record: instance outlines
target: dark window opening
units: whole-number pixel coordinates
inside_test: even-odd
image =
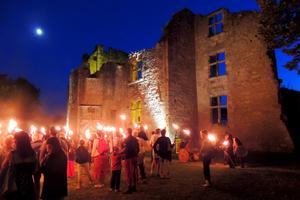
[[[212,97],[211,98],[211,120],[212,124],[216,124],[227,125],[228,120],[227,103],[227,96],[223,95],[222,96]]]
[[[210,56],[209,57],[210,72],[209,77],[214,77],[226,75],[226,69],[225,56],[225,52],[223,52]]]
[[[209,17],[208,21],[209,27],[209,36],[213,36],[223,32],[223,14],[224,13],[220,12],[214,15],[210,17]]]

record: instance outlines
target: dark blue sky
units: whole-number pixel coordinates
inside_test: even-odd
[[[53,114],[64,113],[66,109],[67,89],[68,77],[72,68],[76,68],[81,62],[81,55],[86,52],[90,53],[94,48],[96,44],[102,44],[129,52],[145,48],[153,47],[160,37],[163,29],[174,13],[184,8],[188,8],[197,14],[206,14],[221,7],[227,8],[231,11],[249,10],[258,9],[255,0],[140,0],[35,0],[0,0],[0,73],[6,73],[13,77],[22,76],[28,79],[41,89],[41,98],[47,111]],[[300,91],[300,77],[294,72],[289,72],[281,67],[289,59],[279,51],[277,53],[279,76],[284,79],[283,85]],[[39,38],[34,32],[36,27],[41,27],[45,34]]]

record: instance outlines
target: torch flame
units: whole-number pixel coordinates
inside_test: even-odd
[[[224,147],[225,146],[228,146],[229,144],[229,142],[227,140],[223,142]]]
[[[61,131],[61,127],[60,126],[56,126],[55,129],[57,131]]]
[[[148,125],[144,125],[144,129],[147,130],[148,130]]]
[[[175,130],[179,129],[179,126],[178,125],[173,123],[172,126]]]
[[[8,125],[8,131],[9,133],[13,132],[15,128],[17,128],[18,123],[13,119],[10,119]]]
[[[103,125],[101,125],[98,121],[96,126],[97,130],[98,130],[102,131],[103,129]]]
[[[45,134],[46,136],[46,129],[43,127],[42,126],[40,130],[44,136]]]
[[[87,140],[88,138],[88,141],[91,137],[91,134],[89,129],[88,128],[85,132],[85,136]]]
[[[122,114],[120,116],[121,120],[126,120],[126,115]]]
[[[190,130],[186,129],[183,130],[183,131],[186,135],[190,135]]]
[[[208,134],[208,140],[212,142],[215,142],[216,140],[216,136],[212,134]]]

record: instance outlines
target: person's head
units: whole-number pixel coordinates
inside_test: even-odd
[[[79,144],[80,146],[84,146],[85,145],[85,141],[82,139],[80,139]]]
[[[228,132],[226,132],[225,135],[225,139],[227,140],[232,139],[232,135]]]
[[[51,127],[49,131],[50,137],[57,137],[58,133],[58,132],[55,127]]]
[[[161,130],[158,128],[155,130],[155,134],[159,134],[157,135],[161,134]]]
[[[25,158],[34,154],[34,150],[32,149],[29,135],[25,132],[23,131],[19,131],[21,132],[16,132],[14,135],[15,140],[16,150],[17,153],[20,157]]]
[[[102,138],[104,138],[104,134],[101,130],[97,130],[96,134],[97,132],[97,137]]]
[[[208,134],[208,131],[207,130],[203,130],[200,132],[201,138],[202,139],[203,139],[207,138]]]
[[[119,147],[115,146],[113,148],[113,153],[116,153],[114,154],[119,153]]]
[[[132,128],[128,128],[127,131],[127,137],[130,136],[132,136]]]
[[[133,131],[133,134],[131,134],[135,137],[138,137],[138,131]]]
[[[61,151],[62,151],[62,149],[58,138],[56,137],[50,137],[49,139],[48,137],[46,144],[47,152],[50,154],[55,154]]]
[[[155,133],[155,131],[153,131],[152,130],[151,135],[154,135]]]
[[[166,135],[166,129],[162,129],[161,131],[161,135],[164,136]]]

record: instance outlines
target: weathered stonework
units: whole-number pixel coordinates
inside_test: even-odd
[[[142,101],[142,124],[147,124],[151,130],[158,127],[162,128],[166,127],[173,140],[174,134],[171,124],[176,122],[180,127],[192,130],[193,143],[197,145],[199,138],[199,130],[206,129],[215,133],[222,137],[226,130],[240,138],[250,150],[279,152],[280,151],[291,151],[293,146],[287,130],[280,118],[281,108],[278,99],[278,93],[279,85],[273,59],[262,38],[258,33],[258,22],[257,13],[253,12],[230,13],[224,9],[217,11],[223,13],[224,32],[211,37],[208,36],[208,19],[211,15],[206,16],[196,15],[185,9],[174,15],[165,29],[164,34],[159,42],[154,48],[140,51],[130,55],[128,61],[121,63],[113,62],[105,63],[97,73],[90,75],[88,68],[84,65],[75,70],[71,73],[70,80],[68,109],[68,120],[70,127],[81,133],[88,127],[95,127],[95,123],[98,121],[104,124],[113,124],[118,126],[122,123],[118,116],[123,113],[130,117],[131,103],[138,99]],[[211,123],[211,114],[210,97],[227,95],[228,122],[226,126]],[[226,75],[209,78],[209,56],[222,51],[226,56]],[[142,69],[142,78],[132,83],[130,76],[131,72],[130,59],[135,59],[143,62]],[[127,119],[127,126],[133,126]]]

